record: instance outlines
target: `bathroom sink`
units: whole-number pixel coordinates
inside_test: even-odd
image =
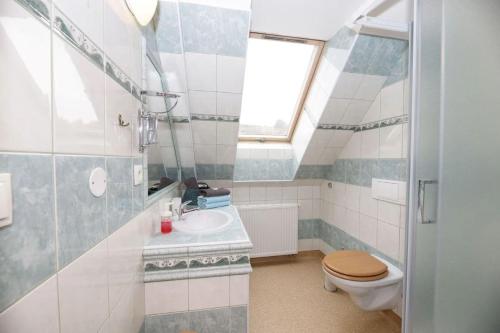
[[[193,234],[200,234],[217,232],[223,229],[229,225],[233,219],[233,217],[225,212],[217,210],[200,210],[198,211],[190,212],[183,215],[182,220],[174,222],[173,226],[178,231]]]

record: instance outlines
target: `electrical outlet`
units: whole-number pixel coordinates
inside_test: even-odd
[[[11,179],[11,175],[7,173],[3,174],[0,174],[0,227],[4,227],[12,224],[12,202]]]
[[[134,187],[143,183],[143,166],[141,165],[134,165]]]

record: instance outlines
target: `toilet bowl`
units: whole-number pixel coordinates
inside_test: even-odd
[[[339,288],[349,294],[354,303],[362,309],[368,311],[394,309],[401,299],[403,274],[401,270],[387,261],[374,255],[370,255],[379,261],[373,274],[369,276],[369,270],[365,269],[367,265],[361,262],[357,263],[358,258],[354,257],[349,262],[349,268],[358,266],[358,270],[364,273],[357,276],[353,276],[349,274],[342,274],[342,271],[338,269],[332,270],[331,265],[327,265],[323,261],[323,270],[325,274],[324,286],[326,290],[333,292]],[[381,269],[384,263],[386,267],[386,270]],[[359,251],[349,251],[352,252],[361,252]]]

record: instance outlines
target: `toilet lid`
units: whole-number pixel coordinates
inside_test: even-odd
[[[350,280],[361,281],[371,281],[381,279],[388,275],[388,266],[368,253],[363,251],[358,251],[344,250],[342,251],[336,251],[324,257],[323,262],[325,269],[333,275]]]

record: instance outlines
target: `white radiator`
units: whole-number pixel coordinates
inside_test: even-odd
[[[250,253],[251,257],[262,257],[293,254],[298,253],[298,204],[253,204],[251,205],[245,205],[237,206],[241,218],[244,225],[253,244],[253,249]]]

